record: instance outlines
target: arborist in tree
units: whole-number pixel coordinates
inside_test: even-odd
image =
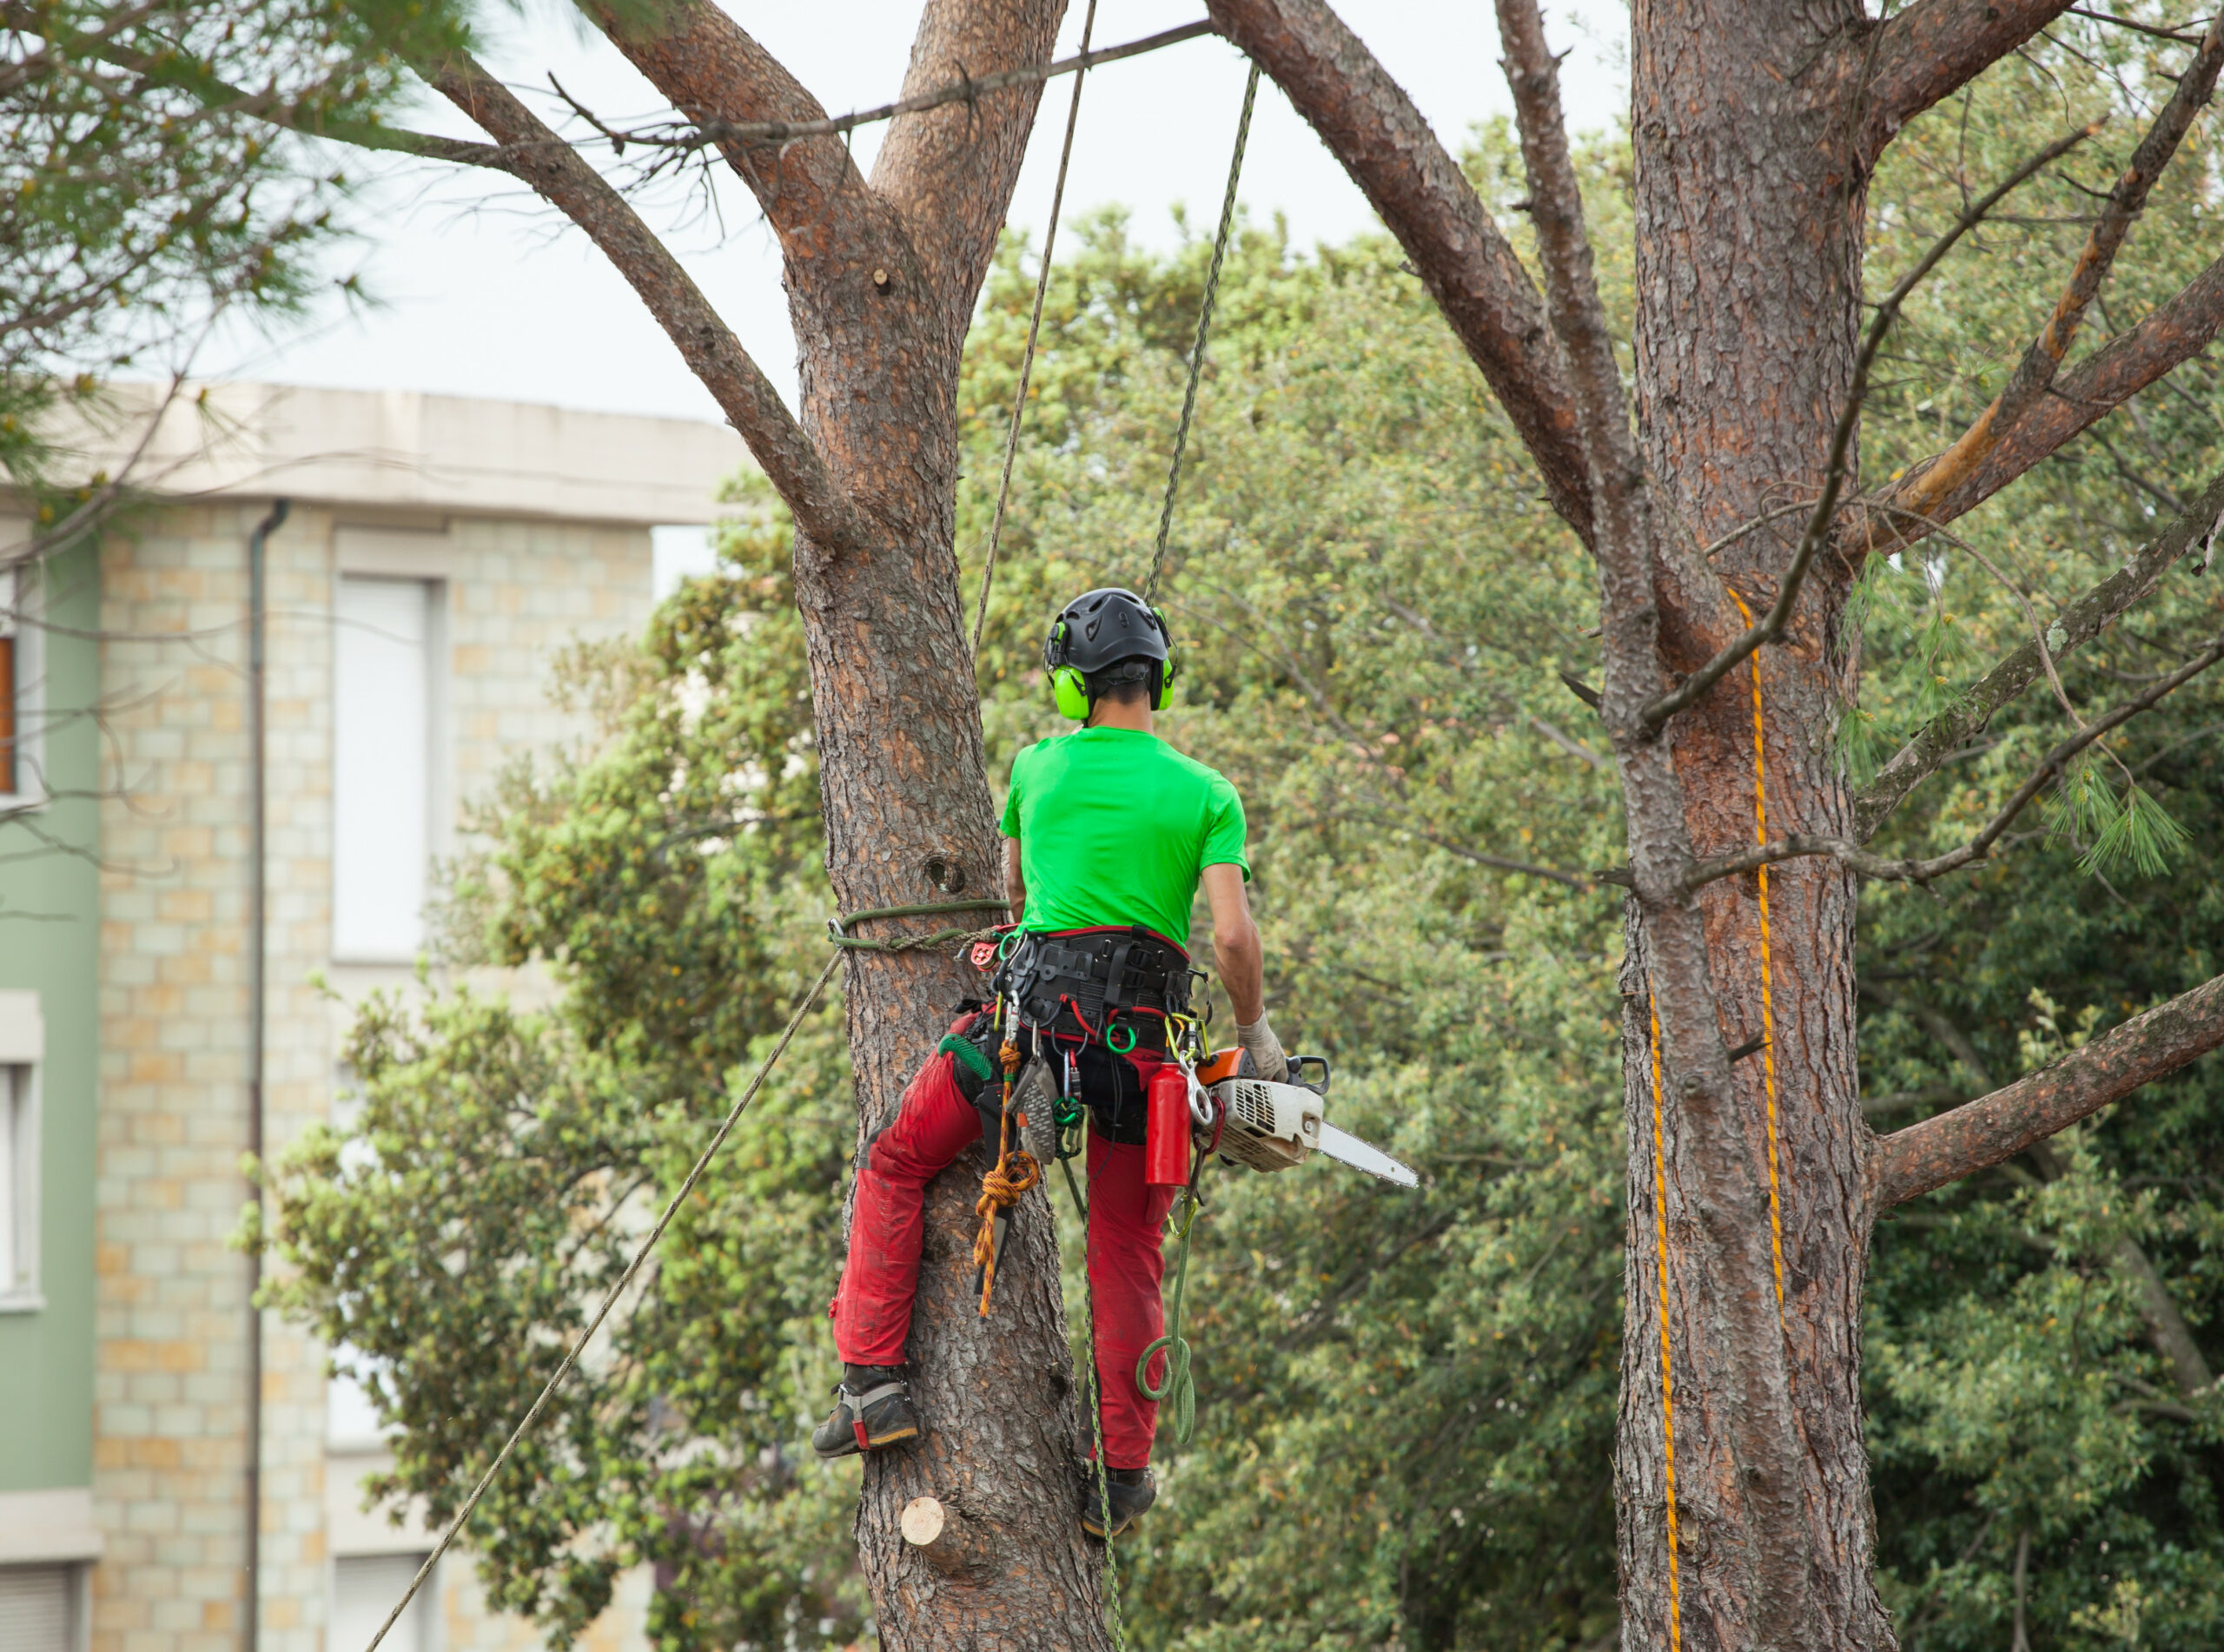
[[[1085,726],[1029,747],[1016,759],[1004,817],[1005,876],[1016,928],[998,948],[996,1005],[967,1010],[906,1090],[896,1116],[870,1136],[860,1160],[847,1261],[834,1306],[836,1348],[846,1368],[834,1411],[812,1437],[818,1455],[830,1458],[893,1446],[921,1432],[905,1377],[905,1348],[919,1267],[925,1186],[983,1133],[1011,1142],[1008,1094],[1087,1108],[1088,1266],[1096,1315],[1096,1358],[1109,1485],[1089,1479],[1082,1497],[1083,1525],[1096,1536],[1115,1535],[1155,1500],[1148,1463],[1158,1406],[1138,1389],[1138,1360],[1162,1332],[1161,1232],[1178,1189],[1145,1180],[1145,1099],[1151,1078],[1169,1058],[1169,1018],[1187,1015],[1195,972],[1184,945],[1200,882],[1211,908],[1215,961],[1251,1072],[1280,1082],[1287,1062],[1263,1009],[1261,944],[1247,902],[1246,817],[1235,789],[1221,774],[1175,750],[1153,732],[1154,712],[1168,705],[1177,668],[1163,616],[1126,589],[1102,588],[1075,599],[1051,626],[1043,656],[1060,710]],[[999,1059],[1009,1041],[1025,1066],[1022,1082],[1008,1087]]]

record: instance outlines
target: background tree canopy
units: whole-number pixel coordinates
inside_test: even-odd
[[[1277,1024],[1335,1062],[1334,1116],[1424,1170],[1411,1194],[1327,1166],[1212,1179],[1190,1286],[1201,1411],[1195,1446],[1161,1445],[1162,1503],[1120,1551],[1130,1635],[1146,1648],[1606,1648],[1618,1639],[1611,1457],[1623,1311],[1618,892],[1589,879],[1620,843],[1618,795],[1590,713],[1556,674],[1597,681],[1590,561],[1539,496],[1506,420],[1387,240],[1301,253],[1254,226],[1231,253],[1169,574],[1185,676],[1167,737],[1232,776],[1246,797]],[[787,589],[787,530],[767,491],[742,486],[720,572],[667,601],[641,642],[577,652],[563,675],[601,737],[489,799],[448,915],[453,961],[546,962],[559,990],[533,1012],[461,988],[368,1008],[353,1041],[361,1120],[300,1143],[279,1171],[282,1302],[331,1340],[400,1430],[390,1480],[445,1517],[539,1386],[819,958],[825,892],[801,628]],[[1910,1648],[2002,1647],[2020,1609],[2033,1648],[2211,1648],[2224,1638],[2224,1405],[2187,1363],[2224,1355],[2224,1075],[2208,1061],[2010,1165],[1906,1206],[1880,1224],[1864,1335],[1883,1588]],[[481,1507],[472,1539],[493,1598],[571,1636],[599,1610],[621,1566],[655,1565],[654,1634],[672,1648],[848,1643],[867,1628],[846,1525],[857,1470],[816,1463],[804,1441],[835,1371],[824,1314],[838,1269],[851,1126],[839,1006],[819,1009],[671,1234],[635,1309]],[[2223,968],[2224,907],[2207,859],[2224,825],[2224,701],[2197,684],[2142,719],[1993,862],[1934,889],[1876,885],[1863,895],[1863,1106],[1879,1121],[1939,1111]],[[1207,250],[1146,254],[1105,215],[1054,274],[981,672],[991,763],[1058,730],[1036,657],[1042,625],[1064,596],[1144,569]],[[2214,368],[2197,362],[2108,418],[1996,508],[1868,576],[1861,611],[1871,688],[1841,733],[1856,777],[2032,625],[2022,591],[2078,590],[2120,562],[2224,451]],[[1918,295],[1864,426],[1864,467],[1888,475],[1968,423],[2030,335],[2033,269],[2067,266],[2089,199],[2135,135],[2111,129]],[[1876,182],[1871,289],[1887,285],[1963,210],[1970,179],[1996,178],[2070,124],[2126,108],[2147,68],[2135,36],[2088,31],[2004,69],[1901,138]],[[959,545],[980,554],[1034,282],[1007,246],[970,345]],[[1988,746],[1893,822],[1894,853],[1957,843],[2064,726],[2053,697],[2030,696],[1994,722]],[[2062,691],[2080,709],[2153,677],[2217,611],[2211,581],[2189,571],[2064,667]],[[2183,168],[2164,183],[2119,281],[2166,294],[2207,258],[2219,211],[2213,175]],[[1600,143],[1584,160],[1609,303],[1627,288],[1626,150]],[[1468,165],[1501,222],[1523,189],[1507,136],[1484,132]]]

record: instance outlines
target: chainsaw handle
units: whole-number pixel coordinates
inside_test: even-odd
[[[1325,1056],[1315,1054],[1288,1054],[1286,1058],[1287,1070],[1287,1081],[1311,1090],[1325,1099],[1331,1080],[1330,1064]],[[1318,1068],[1318,1082],[1309,1081],[1301,1075],[1307,1067]]]

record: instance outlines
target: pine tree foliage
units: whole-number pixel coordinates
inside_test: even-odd
[[[465,37],[454,8],[422,0],[11,0],[0,6],[0,466],[17,486],[54,485],[41,502],[44,522],[64,519],[109,479],[86,483],[55,450],[50,413],[66,403],[96,428],[122,417],[101,387],[116,374],[166,377],[183,367],[218,314],[288,313],[314,288],[335,230],[329,211],[346,178],[290,133],[374,127],[407,93],[394,43],[431,48]]]

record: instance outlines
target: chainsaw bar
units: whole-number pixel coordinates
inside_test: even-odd
[[[1344,1164],[1388,1182],[1405,1187],[1418,1186],[1418,1176],[1413,1170],[1358,1138],[1325,1121],[1320,1122],[1314,1146],[1315,1150]]]

